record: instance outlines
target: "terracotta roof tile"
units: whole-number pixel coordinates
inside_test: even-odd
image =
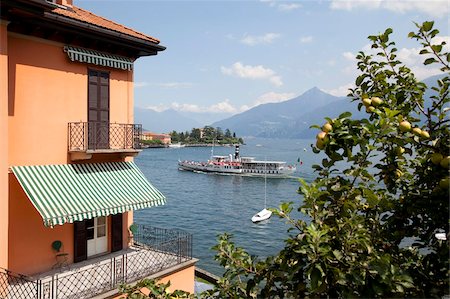
[[[136,31],[107,19],[103,18],[83,9],[73,6],[72,9],[55,8],[51,11],[54,13],[60,15],[79,21],[94,25],[111,30],[121,33],[144,40],[153,42],[159,44],[159,40],[155,38]]]

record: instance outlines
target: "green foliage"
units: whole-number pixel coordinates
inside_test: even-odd
[[[389,28],[381,35],[369,36],[374,54],[358,53],[357,66],[361,73],[355,80],[356,87],[350,90],[349,96],[359,108],[367,111],[367,118],[355,119],[347,112],[334,119],[326,119],[328,126],[318,137],[314,152],[323,151],[326,155],[319,165],[312,166],[319,177],[309,184],[300,179],[299,193],[304,197],[298,210],[309,217],[308,221],[291,218],[294,203],[283,203],[274,213],[289,223],[290,236],[285,242],[285,248],[277,255],[263,261],[251,256],[243,249],[235,246],[229,234],[219,236],[216,259],[226,270],[216,289],[204,295],[208,298],[262,298],[345,297],[441,297],[449,294],[449,166],[450,138],[448,122],[450,54],[444,51],[445,42],[432,43],[439,33],[432,22],[425,22],[408,36],[417,40],[423,45],[419,53],[424,56],[424,65],[438,65],[443,75],[434,86],[428,86],[417,80],[411,70],[397,58],[395,43],[389,40],[393,30]],[[445,233],[447,240],[438,240],[435,233]]]
[[[153,145],[163,145],[163,142],[161,140],[157,139],[153,140],[142,140],[140,141],[144,144]]]
[[[170,286],[170,282],[166,283],[167,284],[162,283],[158,284],[155,280],[151,279],[144,279],[134,285],[120,285],[119,290],[120,294],[125,294],[126,298],[133,299],[164,299],[187,298],[194,298],[194,295],[180,290],[169,291]]]
[[[179,142],[191,144],[213,144],[211,143],[220,144],[243,144],[243,138],[236,138],[236,134],[228,129],[226,129],[224,133],[220,127],[214,128],[210,126],[206,126],[203,128],[192,128],[191,132],[179,133],[175,131],[170,132],[172,143],[177,143]]]

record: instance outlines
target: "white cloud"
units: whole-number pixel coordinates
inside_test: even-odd
[[[155,86],[169,89],[188,88],[192,87],[193,85],[192,83],[186,82],[175,82],[157,83],[139,82],[135,82],[134,85],[135,88],[139,88],[147,86]]]
[[[306,37],[301,37],[300,40],[301,43],[311,43],[313,41],[313,37],[311,36],[304,36]]]
[[[268,44],[272,43],[275,39],[279,38],[281,35],[277,33],[266,33],[266,34],[259,36],[246,35],[239,41],[244,44],[252,46],[259,44]]]
[[[206,112],[217,113],[235,113],[237,109],[231,105],[228,99],[225,99],[225,100],[216,104],[209,106],[207,110],[209,110]]]
[[[137,88],[144,87],[149,85],[148,82],[134,82],[134,87]]]
[[[165,83],[155,83],[154,85],[165,88],[173,89],[182,88],[187,88],[192,87],[193,84],[188,82],[169,82]]]
[[[354,62],[356,61],[356,55],[350,52],[344,52],[342,55],[346,60]]]
[[[232,114],[239,113],[245,111],[262,104],[271,103],[276,103],[288,100],[294,97],[294,93],[282,93],[268,92],[260,96],[252,103],[248,105],[243,105],[238,108],[232,105],[229,99],[224,99],[223,101],[207,106],[202,106],[195,104],[186,104],[188,103],[181,104],[177,102],[173,102],[169,104],[160,104],[146,107],[147,109],[151,109],[160,112],[170,109],[182,112],[205,113],[213,113],[211,114],[226,113]]]
[[[203,113],[236,113],[237,109],[231,105],[229,99],[226,99],[221,102],[207,106],[200,106],[196,104],[189,104],[185,103],[181,104],[177,102],[173,102],[167,105],[165,104],[161,104],[152,106],[148,106],[145,108],[154,110],[158,112],[161,112],[166,110],[171,109],[178,111],[186,112]]]
[[[428,1],[420,0],[357,0],[359,1],[351,0],[332,0],[330,6],[331,9],[352,11],[352,10],[363,9],[370,10],[383,9],[398,13],[405,13],[411,11],[419,11],[436,18],[447,17],[450,12],[450,6],[447,0],[426,0]]]
[[[290,99],[294,97],[295,93],[281,93],[269,92],[264,94],[263,94],[257,98],[257,100],[253,103],[253,107],[256,106],[263,104],[270,103],[277,103],[285,101]]]
[[[324,90],[323,91],[327,93],[331,94],[335,96],[347,96],[350,88],[354,88],[356,86],[352,83],[349,83],[342,86],[340,86],[334,89]]]
[[[283,84],[281,77],[277,75],[275,71],[272,70],[261,65],[254,66],[248,65],[244,65],[240,62],[236,62],[230,67],[226,67],[222,66],[221,69],[222,73],[226,75],[235,76],[241,78],[257,80],[267,80],[273,84],[278,87]]]
[[[260,0],[260,2],[266,3],[271,7],[276,7],[279,11],[288,12],[302,7],[302,5],[298,3],[290,2],[283,3],[273,0]]]
[[[278,4],[278,9],[281,11],[289,11],[297,9],[303,7],[300,4],[296,3],[280,3],[282,4]]]
[[[262,104],[271,103],[276,103],[285,101],[290,99],[294,97],[295,93],[281,93],[270,92],[263,94],[256,99],[253,103],[246,105],[242,105],[239,109],[240,113],[241,112],[245,111]]]

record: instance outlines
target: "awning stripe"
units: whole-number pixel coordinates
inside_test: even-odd
[[[64,50],[67,54],[70,60],[85,63],[110,67],[125,70],[133,70],[133,59],[126,57],[104,53],[94,50],[65,45]]]
[[[26,166],[16,166],[11,169],[25,192],[42,217],[46,226],[52,226],[100,216],[104,216],[165,204],[165,198],[163,194],[147,181],[144,175],[133,162],[112,162],[104,163]]]

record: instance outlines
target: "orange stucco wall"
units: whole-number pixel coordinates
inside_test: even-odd
[[[131,72],[103,68],[70,61],[63,51],[63,45],[10,34],[8,39],[9,63],[9,150],[10,154],[9,161],[10,165],[64,164],[68,162],[67,143],[67,126],[68,122],[87,121],[87,77],[88,67],[110,71],[110,122],[125,123],[132,123],[132,76]]]
[[[7,264],[8,254],[7,246],[8,242],[8,144],[7,140],[8,132],[8,84],[7,86],[8,78],[7,33],[7,22],[0,21],[0,267],[4,268],[8,268],[8,262]]]
[[[182,290],[186,291],[190,293],[194,293],[195,268],[195,266],[193,265],[182,270],[161,278],[158,281],[162,283],[166,283],[170,280],[171,285],[168,289],[172,291],[179,289],[177,290]]]
[[[182,290],[193,294],[195,288],[194,284],[195,278],[195,265],[193,265],[184,269],[161,278],[157,279],[159,283],[166,283],[170,281],[171,286],[169,287],[168,291]],[[110,298],[115,299],[124,299],[128,297],[123,294],[118,294]],[[150,290],[147,288],[143,288],[139,291],[148,296],[150,294]]]
[[[0,98],[0,104],[8,106],[4,109],[0,107],[0,130],[7,130],[7,134],[2,135],[0,147],[0,170],[9,166],[28,165],[63,164],[70,163],[68,152],[68,131],[67,126],[69,122],[87,121],[87,74],[89,68],[110,72],[110,122],[125,123],[133,123],[133,109],[132,72],[99,67],[70,61],[61,44],[15,34],[8,34],[6,43],[8,54],[8,80],[3,80],[3,67],[0,63],[1,84],[8,82],[7,97]],[[9,226],[7,218],[0,217],[0,264],[2,260],[2,250],[7,246],[9,269],[16,272],[30,275],[49,270],[55,262],[55,254],[50,245],[55,240],[62,240],[64,252],[69,253],[69,260],[73,262],[73,224],[67,224],[50,228],[44,227],[42,219],[23,191],[13,174],[0,173],[0,188],[10,188],[6,209],[9,213]],[[118,155],[100,155],[85,163],[124,160]],[[124,214],[123,231],[124,246],[128,244],[128,228],[132,220],[128,214]],[[7,162],[3,162],[4,153],[9,153]],[[3,112],[6,108],[7,122]],[[0,213],[6,213],[2,207]],[[2,230],[7,230],[6,236]]]
[[[30,201],[27,197],[14,175],[10,173],[10,192],[16,195],[9,207],[9,213],[15,217],[10,217],[9,230],[9,269],[22,274],[31,275],[49,270],[56,262],[56,252],[52,249],[51,245],[53,241],[58,240],[62,241],[62,247],[61,252],[68,253],[69,263],[73,263],[73,249],[74,245],[73,224],[58,225],[53,228],[45,227],[41,217]],[[124,247],[127,247],[128,235],[128,213],[124,213],[123,217],[124,237]],[[111,232],[110,226],[108,232],[109,236]],[[110,242],[108,242],[108,247],[110,250]],[[111,222],[108,218],[108,226]]]
[[[15,195],[14,200],[11,201],[9,210],[11,215],[10,220],[9,245],[9,269],[22,274],[30,275],[48,270],[56,263],[55,254],[51,246],[52,242],[59,239],[63,244],[62,251],[70,253],[70,260],[73,260],[73,224],[58,225],[53,228],[44,227],[41,217],[29,200],[13,174],[10,174],[10,192]]]

